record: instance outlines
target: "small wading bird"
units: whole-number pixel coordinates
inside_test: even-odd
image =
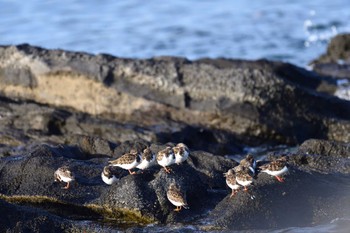
[[[155,160],[155,154],[151,151],[152,150],[148,147],[144,149],[141,158],[141,163],[135,167],[139,168],[138,169],[144,170],[150,167],[154,164]]]
[[[188,147],[183,143],[178,143],[173,149],[175,156],[175,163],[179,165],[181,163],[188,159],[190,153]]]
[[[167,193],[167,197],[170,202],[177,207],[173,210],[175,211],[180,211],[183,206],[185,209],[189,209],[186,199],[185,195],[181,192],[182,191],[178,188],[177,187],[175,183],[171,183],[168,189]]]
[[[71,182],[75,180],[75,176],[74,176],[73,172],[71,172],[68,166],[64,166],[59,168],[54,172],[54,177],[56,182],[64,182],[68,184],[62,189],[69,189],[70,185],[70,181]]]
[[[287,162],[288,158],[287,156],[283,156],[280,158],[275,160],[270,162],[270,163],[260,166],[261,172],[264,172],[272,176],[276,177],[276,179],[280,182],[284,182],[284,179],[280,176],[282,175],[287,172],[288,172]]]
[[[101,174],[101,177],[104,182],[105,183],[109,185],[111,185],[117,182],[119,179],[113,174],[110,166],[105,166]]]
[[[167,146],[164,150],[159,151],[157,155],[157,161],[160,166],[164,167],[166,173],[170,173],[171,171],[171,169],[167,167],[175,163],[175,156],[173,151],[171,147]]]
[[[244,167],[240,165],[239,165],[235,167],[234,170],[236,173],[236,179],[237,183],[243,186],[244,187],[244,191],[248,192],[248,190],[247,186],[251,185],[253,181],[253,175],[252,171],[248,168]]]
[[[240,165],[244,167],[248,168],[253,172],[251,173],[255,174],[256,164],[256,162],[254,158],[251,154],[248,154],[245,158],[240,161]]]
[[[141,158],[139,153],[135,150],[131,150],[130,153],[127,153],[123,155],[117,159],[112,161],[109,161],[110,166],[117,166],[122,168],[128,170],[131,175],[137,174],[136,173],[134,170],[132,173],[131,169],[135,168],[136,166],[140,164]]]
[[[238,191],[240,187],[241,186],[237,183],[236,179],[236,176],[234,171],[235,170],[231,169],[229,170],[225,173],[224,174],[225,178],[226,176],[226,183],[232,190],[232,194],[231,192],[230,198],[234,196]]]

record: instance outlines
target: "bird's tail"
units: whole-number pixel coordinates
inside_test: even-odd
[[[114,160],[108,161],[109,165],[107,166],[113,166],[113,164],[117,161]]]

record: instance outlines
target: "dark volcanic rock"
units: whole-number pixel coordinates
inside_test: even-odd
[[[201,215],[209,207],[199,204],[208,200],[207,185],[201,180],[212,170],[221,169],[218,165],[214,169],[207,163],[206,168],[201,167],[201,173],[187,163],[172,166],[173,173],[167,174],[158,165],[136,175],[131,175],[126,171],[116,167],[120,180],[115,185],[109,186],[103,183],[100,176],[103,168],[109,162],[107,157],[84,157],[80,155],[74,155],[74,152],[83,153],[72,150],[73,146],[58,146],[40,145],[31,149],[27,154],[3,158],[0,162],[0,193],[9,200],[23,200],[19,203],[37,203],[42,208],[50,204],[50,211],[57,214],[58,210],[55,203],[60,203],[71,207],[73,212],[68,211],[67,216],[74,215],[77,208],[85,208],[86,216],[80,213],[83,218],[91,218],[91,212],[96,214],[96,219],[106,217],[112,212],[114,217],[121,220],[132,222],[146,223],[152,221],[160,222],[187,221]],[[173,212],[174,206],[166,199],[166,192],[171,182],[176,182],[186,194],[191,211],[185,210],[180,214]],[[62,165],[68,165],[76,176],[76,181],[69,190],[62,190],[63,184],[55,183],[53,175],[55,170]],[[127,151],[139,144],[126,142],[121,145]],[[198,157],[207,155],[202,152],[193,152]],[[150,148],[163,148],[166,146],[154,146]],[[226,168],[222,165],[220,175]],[[215,159],[209,162],[215,164]]]
[[[155,133],[150,130],[131,124],[124,124],[105,119],[101,119],[71,110],[66,110],[59,108],[55,108],[31,102],[14,101],[6,98],[0,98],[0,152],[0,156],[7,155],[17,154],[20,150],[28,148],[28,145],[33,144],[47,143],[54,144],[66,144],[64,143],[76,144],[84,154],[80,153],[80,155],[87,156],[95,156],[103,154],[105,156],[112,156],[115,147],[119,143],[130,140],[142,139],[149,142],[157,137]],[[105,138],[110,140],[109,142]]]
[[[68,213],[63,211],[59,214],[60,216],[51,213],[45,210],[38,208],[18,205],[16,204],[12,204],[0,199],[0,208],[2,213],[6,213],[0,220],[0,232],[50,232],[54,233],[59,232],[111,232],[113,228],[96,223],[93,224],[86,221],[79,222],[79,216],[67,216]],[[60,206],[60,208],[64,209],[68,207]],[[89,212],[90,215],[95,213]],[[87,211],[86,209],[81,211]]]
[[[291,157],[290,162],[302,169],[309,171],[317,171],[326,174],[341,173],[346,174],[350,174],[350,144],[332,141],[320,140],[315,139],[311,139],[304,142],[298,149],[294,156]]]
[[[233,161],[201,151],[192,151],[189,159],[181,165],[171,165],[173,172],[168,174],[158,165],[132,176],[125,170],[115,168],[116,174],[120,179],[116,184],[109,186],[103,183],[100,176],[102,170],[110,158],[109,156],[88,156],[76,146],[57,145],[59,146],[39,145],[29,149],[25,154],[5,157],[0,160],[0,198],[7,202],[19,204],[30,211],[34,208],[44,211],[44,220],[34,218],[34,224],[56,222],[64,229],[72,227],[79,227],[77,220],[112,221],[111,226],[119,226],[120,222],[143,224],[152,222],[167,223],[186,223],[198,220],[202,215],[207,215],[205,224],[211,223],[208,229],[261,229],[295,226],[307,226],[311,224],[320,224],[338,217],[350,215],[350,209],[340,207],[350,201],[349,196],[350,189],[347,184],[349,169],[341,172],[335,168],[337,159],[342,159],[348,163],[349,158],[324,154],[319,156],[327,159],[310,160],[311,155],[297,153],[290,155],[291,167],[285,183],[278,183],[275,178],[265,174],[259,174],[250,192],[253,197],[242,191],[233,198],[229,199],[230,191],[224,190],[225,184],[223,173],[238,164]],[[174,207],[166,198],[166,192],[171,182],[176,182],[186,194],[190,209],[178,213],[173,211]],[[69,165],[76,177],[69,190],[62,190],[63,184],[55,183],[53,177],[54,170],[63,165]],[[129,141],[119,145],[114,149],[115,157],[133,148],[150,145],[140,141]],[[325,141],[324,146],[331,145],[342,152],[344,144]],[[156,153],[167,145],[151,144],[150,148]],[[32,218],[24,214],[19,224],[24,224]],[[14,225],[4,224],[4,227],[14,229]],[[306,142],[300,151],[307,145],[314,143]],[[110,145],[104,141],[101,145]],[[20,225],[20,230],[25,225]]]
[[[99,137],[83,136],[78,136],[76,140],[79,147],[83,152],[88,154],[91,155],[105,155],[112,156],[113,154],[114,149],[116,146],[114,143],[110,142]]]
[[[101,189],[93,186],[87,187],[87,185],[99,184],[101,187],[103,183],[100,178],[100,172],[103,166],[103,163],[94,162],[72,159],[71,148],[53,147],[46,145],[41,145],[33,147],[27,154],[15,156],[10,156],[3,159],[0,166],[1,171],[0,180],[1,178],[0,193],[8,195],[48,196],[54,198],[61,198],[62,192],[60,184],[54,182],[53,174],[58,167],[65,165],[69,165],[73,171],[77,173],[77,180],[76,189],[77,193],[65,192],[62,200],[67,201],[75,201],[83,203],[98,197]]]
[[[68,220],[55,216],[49,214],[44,211],[42,211],[14,205],[6,202],[0,199],[0,208],[2,213],[6,213],[0,220],[0,231],[3,232],[67,232],[68,230],[72,230],[73,226]]]
[[[327,52],[318,58],[311,62],[314,71],[320,74],[333,77],[340,78],[345,78],[350,79],[350,34],[339,34],[332,39],[327,48]]]
[[[212,154],[199,151],[194,151],[196,152],[191,153],[191,157],[188,159],[188,163],[193,167],[200,172],[200,174],[203,183],[205,183],[207,187],[212,188],[223,188],[226,186],[225,179],[223,179],[223,173],[227,172],[229,169],[238,165],[238,163],[232,160],[226,159],[222,157],[213,155]]]
[[[221,229],[225,230],[264,229],[320,224],[333,219],[350,215],[350,211],[346,204],[350,201],[348,181],[350,172],[349,149],[350,133],[350,102],[332,96],[335,89],[335,81],[286,63],[264,61],[248,61],[228,59],[203,59],[195,61],[172,57],[162,57],[142,60],[117,58],[109,55],[97,55],[59,50],[48,50],[28,45],[0,47],[0,208],[11,216],[0,221],[0,231],[50,231],[46,225],[52,226],[52,231],[72,232],[77,231],[109,231],[118,229],[124,224],[135,227],[151,223],[175,225],[193,224],[200,229]],[[242,192],[230,200],[223,173],[238,164],[217,154],[243,155],[247,147],[264,144],[267,149],[280,143],[294,146],[304,142],[300,147],[289,154],[291,169],[285,183],[278,183],[273,177],[259,173],[250,194]],[[192,150],[189,159],[181,165],[171,165],[173,172],[167,175],[159,165],[131,176],[127,171],[115,166],[112,170],[120,180],[110,187],[101,180],[102,169],[112,160],[133,149],[141,150],[148,146],[155,153],[169,145],[173,145],[182,141]],[[173,211],[174,206],[167,200],[166,193],[170,183],[175,181],[186,194],[190,209],[178,213]],[[69,190],[62,190],[63,184],[54,182],[53,172],[62,165],[69,165],[76,177]],[[273,153],[267,151],[267,157],[274,157]],[[87,225],[86,220],[91,222],[97,227]]]
[[[222,229],[231,229],[235,230],[244,229],[262,229],[281,228],[293,226],[308,226],[311,224],[319,224],[326,223],[340,216],[349,216],[350,212],[349,206],[344,206],[344,203],[349,203],[350,199],[350,187],[344,183],[350,178],[348,176],[330,175],[323,175],[319,173],[308,173],[292,168],[284,183],[280,183],[274,178],[266,174],[259,174],[249,194],[242,191],[232,198],[228,196],[217,205],[210,215],[210,219],[213,224]]]
[[[112,209],[116,207],[141,211],[142,216],[162,222],[178,222],[189,221],[203,212],[207,210],[207,208],[196,201],[205,201],[208,196],[205,185],[201,181],[196,171],[188,165],[182,165],[182,167],[174,166],[172,167],[173,173],[169,174],[166,174],[163,169],[156,174],[141,174],[134,176],[127,176],[117,183],[117,188],[111,189],[108,192],[101,195],[100,200],[102,204]],[[180,186],[182,191],[186,193],[188,202],[191,210],[184,210],[180,214],[173,211],[175,207],[166,199],[166,193],[171,182],[176,182]]]
[[[349,137],[350,103],[321,92],[333,92],[334,86],[330,81],[298,67],[280,62],[231,60],[225,59],[191,61],[181,58],[164,57],[142,60],[121,59],[106,55],[95,56],[84,53],[77,53],[60,50],[47,50],[27,45],[0,47],[0,69],[4,70],[0,75],[5,80],[9,79],[7,70],[16,65],[17,69],[29,70],[36,84],[28,87],[28,80],[21,83],[21,79],[11,82],[7,81],[0,84],[0,92],[11,98],[30,99],[37,102],[58,106],[72,107],[80,111],[109,118],[124,123],[136,123],[140,127],[148,127],[158,132],[162,137],[178,131],[183,136],[188,126],[201,128],[208,132],[214,130],[224,132],[213,135],[225,135],[241,142],[256,145],[265,142],[296,144],[310,138],[319,138],[343,141],[350,141]],[[57,133],[57,126],[62,124],[60,117],[50,124]],[[99,132],[104,133],[108,129],[103,129]],[[108,137],[106,135],[90,135]],[[214,136],[219,143],[220,138]],[[231,148],[224,146],[226,150]]]
[[[327,48],[327,50],[326,54],[320,56],[320,58],[314,60],[313,63],[337,63],[339,59],[344,60],[345,63],[350,63],[350,34],[339,34],[332,38],[332,39]]]
[[[310,139],[301,144],[299,148],[299,153],[303,153],[310,154],[325,156],[338,157],[349,158],[350,156],[350,144],[348,143],[343,143],[339,142],[322,140],[316,139]]]
[[[350,215],[350,207],[343,204],[350,201],[350,187],[348,183],[350,171],[349,148],[348,144],[331,141],[317,140],[312,139],[304,142],[296,152],[288,155],[289,159],[289,171],[285,178],[285,182],[281,183],[271,176],[265,173],[259,173],[250,188],[249,193],[241,191],[232,198],[228,195],[216,206],[207,219],[211,224],[222,229],[231,229],[235,230],[250,229],[266,229],[283,228],[293,226],[307,226],[327,223],[332,220],[341,216],[346,217]],[[270,155],[268,158],[273,159],[277,156]]]

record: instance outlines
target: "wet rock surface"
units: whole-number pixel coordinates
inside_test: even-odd
[[[91,232],[109,232],[115,230],[144,231],[141,229],[162,231],[162,227],[175,226],[190,231],[269,229],[322,224],[333,219],[350,216],[350,208],[344,204],[350,202],[350,188],[348,184],[350,171],[350,102],[333,96],[335,81],[289,64],[278,62],[223,59],[204,59],[193,61],[181,58],[163,57],[144,60],[118,58],[108,55],[97,55],[59,50],[48,50],[28,45],[0,46],[0,210],[9,214],[0,221],[0,231]],[[119,180],[114,185],[106,185],[101,178],[102,167],[133,149],[141,151],[147,146],[155,153],[169,146],[175,146],[180,141],[190,147],[190,157],[181,165],[171,165],[172,172],[168,174],[159,164],[131,176],[127,170],[116,167],[111,169]],[[265,173],[258,173],[248,193],[241,191],[234,197],[230,198],[231,191],[226,185],[223,173],[239,163],[232,158],[242,158],[250,151],[257,158],[264,158],[257,164],[263,164],[282,154],[288,154],[290,169],[283,184]],[[185,192],[190,209],[177,212],[165,196],[169,185],[174,182]],[[77,177],[68,190],[62,189],[65,184],[54,181],[54,171],[67,164]],[[263,152],[259,151],[260,144],[267,148]]]

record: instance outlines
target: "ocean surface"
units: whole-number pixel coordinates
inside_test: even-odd
[[[212,1],[208,0],[183,0],[171,1],[155,0],[151,1],[135,0],[122,1],[92,0],[79,1],[75,0],[46,1],[34,0],[23,1],[17,0],[0,0],[0,45],[27,43],[48,48],[57,48],[94,53],[106,53],[121,57],[138,58],[146,58],[165,55],[182,56],[191,59],[206,57],[217,58],[217,57],[255,59],[263,58],[290,62],[305,67],[313,59],[325,52],[327,44],[334,35],[341,33],[350,32],[350,0],[344,0],[227,0]]]

